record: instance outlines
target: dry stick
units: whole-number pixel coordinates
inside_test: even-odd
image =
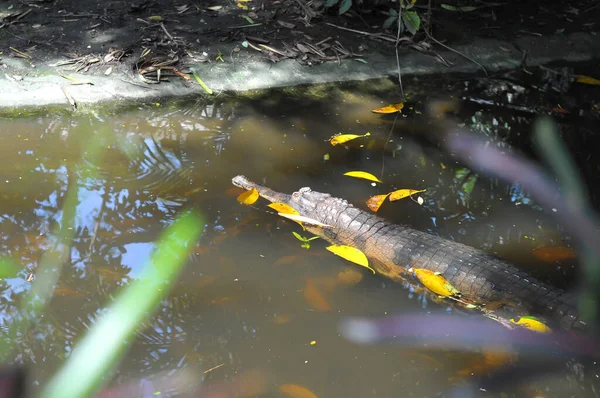
[[[221,367],[225,365],[226,364],[222,363],[220,364],[215,366],[203,372],[203,374],[206,374]]]
[[[428,38],[433,41],[437,44],[463,57],[477,65],[483,70],[486,76],[488,76],[488,74],[486,68],[472,58],[444,44],[436,39],[425,29],[424,31]]]
[[[176,44],[175,41],[175,40],[171,34],[167,31],[163,23],[161,21],[160,26],[165,33],[174,44]]]
[[[391,128],[389,133],[384,144],[382,152],[382,166],[380,178],[383,182],[383,178],[385,163],[385,153],[386,147],[389,142],[390,139],[400,112],[397,112]]]
[[[339,29],[359,34],[366,36],[371,36],[375,38],[381,39],[386,41],[395,43],[397,39],[386,35],[375,33],[371,33],[363,31],[347,28],[326,22],[325,24],[336,28]]]
[[[399,80],[399,83],[403,102],[405,98],[403,88],[401,77],[402,77],[401,73],[401,69],[399,59],[399,54],[398,47],[400,40],[401,16],[402,18],[402,6],[400,2],[399,5],[398,21],[397,28],[397,34],[395,46],[395,52],[397,64]]]
[[[296,0],[296,1],[303,10],[309,19],[309,23],[310,21],[310,19],[316,16],[316,14],[314,10],[307,5],[304,1],[300,0]]]

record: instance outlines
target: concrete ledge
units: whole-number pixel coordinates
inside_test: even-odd
[[[12,108],[69,104],[63,88],[80,104],[97,104],[110,101],[150,101],[165,97],[199,95],[205,92],[196,82],[185,83],[174,77],[170,82],[142,87],[126,82],[130,79],[122,72],[113,72],[110,76],[74,73],[65,69],[47,66],[59,60],[50,60],[44,65],[38,65],[34,68],[20,59],[5,59],[8,68],[4,70],[4,74],[25,76],[22,81],[12,81],[4,75],[0,80],[0,108]],[[234,65],[230,63],[207,63],[191,65],[203,80],[214,92],[225,91],[235,92],[309,84],[364,80],[397,76],[396,56],[372,53],[364,57],[365,63],[352,59],[326,63],[311,67],[304,66],[291,59],[274,64],[256,60],[249,51],[244,49]],[[522,50],[527,52],[527,65],[532,66],[550,63],[554,61],[577,62],[592,60],[600,55],[600,41],[595,35],[584,33],[575,33],[568,35],[522,38],[512,43],[494,40],[483,40],[455,49],[480,62],[489,72],[518,68],[523,58]],[[452,51],[438,51],[441,56],[452,63],[451,67],[444,66],[431,56],[415,51],[403,50],[400,56],[402,75],[408,75],[463,72],[484,73],[479,66]],[[72,85],[59,74],[64,74],[78,79],[92,81],[94,85]]]

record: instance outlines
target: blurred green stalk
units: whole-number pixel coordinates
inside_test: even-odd
[[[159,303],[166,295],[186,261],[189,253],[202,231],[203,222],[200,216],[194,212],[187,212],[182,215],[163,233],[151,258],[145,266],[139,278],[121,292],[110,307],[107,315],[100,318],[74,349],[63,365],[42,391],[41,398],[69,397],[73,398],[88,397],[98,390],[105,381],[104,377],[111,373],[128,347],[127,341],[133,338],[136,330],[143,321],[149,318]]]

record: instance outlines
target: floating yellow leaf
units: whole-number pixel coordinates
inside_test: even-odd
[[[254,203],[258,200],[259,196],[259,194],[256,188],[252,188],[254,189],[245,192],[241,194],[237,197],[237,201],[243,204],[250,205]]]
[[[334,146],[340,144],[342,144],[355,139],[358,138],[366,137],[370,136],[370,133],[367,133],[363,135],[349,134],[345,134],[337,135],[333,137],[330,139],[330,143]]]
[[[306,302],[310,307],[314,309],[322,312],[326,312],[331,311],[331,306],[325,297],[311,278],[306,278],[306,281],[304,289],[304,297]]]
[[[271,208],[278,212],[278,213],[291,214],[299,215],[299,212],[292,207],[288,205],[283,203],[279,203],[275,202],[268,205]]]
[[[286,204],[282,203],[272,203],[267,206],[278,212],[278,214],[289,214],[297,216],[301,215],[299,213],[299,212],[292,207]],[[305,230],[305,228],[301,221],[292,220],[296,222]]]
[[[417,277],[422,284],[427,288],[439,296],[446,297],[453,297],[460,296],[460,292],[455,288],[440,274],[431,270],[415,268],[412,268],[408,271],[414,272]]]
[[[346,176],[357,178],[360,178],[372,181],[381,183],[383,181],[380,181],[377,177],[372,174],[366,172],[360,171],[353,171],[343,174]]]
[[[347,268],[337,274],[337,280],[343,284],[352,286],[357,284],[363,279],[363,274],[354,268]]]
[[[600,85],[600,80],[589,76],[581,75],[574,75],[575,79],[576,82],[585,84]]]
[[[284,384],[279,386],[279,391],[293,398],[318,398],[313,392],[306,388],[302,386],[294,384]]]
[[[370,210],[374,211],[372,212],[377,212],[381,206],[382,204],[390,193],[386,194],[373,196],[368,199],[366,203]]]
[[[365,254],[360,250],[350,246],[340,245],[330,245],[326,249],[335,254],[347,260],[355,263],[370,270],[375,274],[375,270],[370,267],[368,260]]]
[[[425,190],[404,189],[400,189],[390,193],[389,201],[396,201],[407,197],[412,195],[416,193],[424,192]]]
[[[384,114],[390,114],[398,112],[402,110],[404,106],[404,103],[400,103],[396,104],[391,104],[387,106],[380,108],[372,110],[373,113]]]
[[[518,320],[512,319],[509,321],[512,323],[530,330],[536,332],[545,334],[553,332],[552,330],[536,318],[531,316],[522,316]]]

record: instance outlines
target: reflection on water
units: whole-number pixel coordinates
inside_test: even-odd
[[[229,180],[240,173],[280,191],[290,192],[304,186],[341,196],[361,206],[369,196],[398,188],[426,189],[423,207],[409,200],[383,204],[381,216],[514,259],[532,274],[566,287],[573,279],[573,261],[541,263],[531,251],[542,246],[568,247],[555,221],[538,207],[518,185],[507,185],[477,175],[415,136],[421,130],[436,127],[425,114],[425,96],[414,92],[415,100],[398,122],[384,153],[383,144],[393,124],[393,117],[375,116],[369,111],[395,99],[380,99],[373,93],[343,93],[329,100],[287,99],[274,92],[252,101],[218,101],[213,104],[185,103],[121,114],[68,119],[48,117],[2,122],[0,181],[0,253],[17,261],[22,267],[17,277],[0,281],[2,324],[10,324],[43,252],[47,250],[60,222],[68,188],[78,183],[73,245],[48,309],[32,330],[12,341],[13,362],[27,364],[31,370],[34,387],[47,380],[116,292],[139,274],[140,267],[152,252],[157,235],[185,208],[196,208],[205,216],[206,229],[180,279],[154,317],[141,328],[114,381],[119,382],[196,364],[209,371],[206,380],[227,380],[244,371],[262,367],[273,375],[273,383],[303,385],[323,397],[434,396],[475,373],[484,373],[514,359],[514,354],[490,350],[472,354],[426,350],[423,346],[408,350],[390,346],[354,346],[337,335],[338,320],[347,315],[385,315],[440,307],[362,269],[348,275],[350,265],[324,251],[324,242],[312,241],[308,251],[292,234],[299,226],[276,217],[259,202],[250,208],[238,204]],[[489,136],[493,145],[519,145],[528,153],[529,120],[507,114],[497,114],[466,104],[459,116],[466,125]],[[542,388],[588,391],[589,385],[567,371],[562,375],[527,386],[526,396],[534,396]],[[325,141],[335,133],[363,134],[369,130],[373,143],[362,147],[358,142],[332,147]],[[345,171],[362,170],[378,175],[385,160],[382,191],[363,181],[341,176]],[[102,134],[104,144],[97,163],[88,162],[87,141]],[[589,163],[582,171],[590,178],[597,165]],[[578,147],[578,157],[587,149]]]

